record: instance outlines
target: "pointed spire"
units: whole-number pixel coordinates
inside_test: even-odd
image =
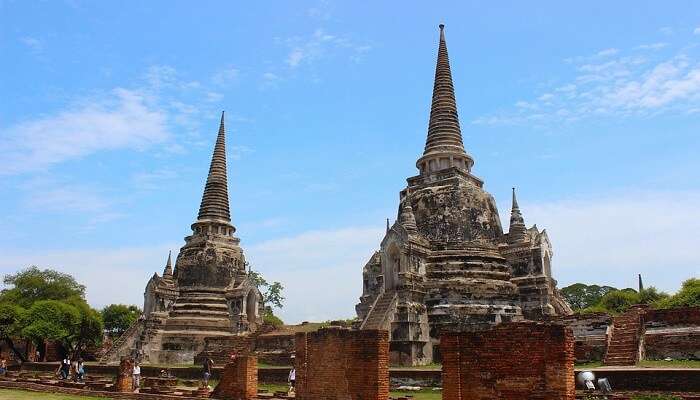
[[[508,235],[508,239],[509,243],[514,243],[524,241],[526,237],[526,228],[523,217],[520,211],[517,201],[515,192],[515,188],[513,186],[512,191],[512,206],[510,222],[510,226]]]
[[[171,257],[171,251],[169,251],[168,260],[167,258],[166,266],[164,270],[163,275],[164,277],[168,276],[172,277],[173,273]]]
[[[641,292],[644,290],[643,281],[642,283],[642,278],[641,274],[638,274],[638,291]]]
[[[473,164],[473,160],[465,151],[462,139],[452,78],[444,31],[444,24],[439,24],[440,35],[429,124],[427,139],[423,155],[416,164],[422,173],[438,170],[447,167],[457,167],[469,171]],[[435,161],[432,165],[420,165],[431,159]],[[441,159],[449,160],[449,165],[445,166]]]
[[[386,218],[386,231],[387,233],[390,229],[390,227],[389,218]]]
[[[198,215],[198,220],[217,220],[226,222],[230,222],[229,204],[227,182],[226,155],[224,118],[224,112],[222,112],[220,125],[212,157],[209,171]]]

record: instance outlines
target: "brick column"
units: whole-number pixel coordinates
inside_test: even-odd
[[[222,373],[221,380],[214,390],[212,397],[227,400],[250,400],[256,398],[258,378],[257,371],[257,361],[256,357],[250,356],[238,356],[231,362],[226,365]]]
[[[389,373],[388,369],[389,353],[389,336],[387,331],[373,330],[352,331],[339,328],[330,328],[308,333],[297,333],[296,338],[296,399],[301,400],[334,400],[341,398],[356,400],[387,400],[389,391]]]
[[[134,360],[129,357],[123,357],[120,362],[119,373],[116,383],[116,392],[133,392],[133,368]]]

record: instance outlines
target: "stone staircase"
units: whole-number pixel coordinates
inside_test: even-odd
[[[375,302],[365,320],[359,329],[388,329],[388,325],[390,322],[390,315],[394,309],[396,304],[396,292],[392,291],[386,291],[381,293]]]
[[[612,329],[604,361],[604,365],[615,365],[619,366],[630,365],[635,365],[639,360],[640,339],[642,335],[643,322],[642,317],[645,311],[645,308],[633,307],[626,312],[613,318]]]
[[[164,328],[167,331],[187,331],[191,330],[230,333],[232,329],[226,299],[222,296],[206,292],[190,292],[188,293],[183,293],[177,299],[170,312]]]
[[[119,360],[119,355],[124,353],[124,349],[132,349],[135,341],[142,333],[144,323],[143,319],[139,319],[131,325],[122,335],[113,342],[111,347],[99,358],[99,363],[118,362]]]

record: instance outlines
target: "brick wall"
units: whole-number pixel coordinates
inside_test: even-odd
[[[648,310],[644,316],[645,326],[649,328],[675,326],[700,326],[700,307],[685,307],[684,308],[657,310]]]
[[[607,346],[607,334],[608,326],[612,324],[612,317],[605,313],[591,313],[589,314],[576,314],[565,316],[552,317],[550,321],[562,324],[572,329],[575,341],[574,346],[575,358],[576,362],[581,363],[593,361],[601,361],[604,357]]]
[[[211,396],[215,398],[229,400],[243,400],[254,399],[257,395],[257,361],[255,357],[251,356],[239,356],[225,366],[219,383]]]
[[[388,369],[389,343],[388,331],[368,330],[352,331],[341,328],[328,328],[313,332],[296,334],[296,356],[295,363],[297,384],[296,398],[300,400],[335,400],[341,398],[356,400],[387,400],[389,391],[389,373]]]
[[[574,366],[574,338],[571,329],[561,325],[529,322],[501,324],[491,329],[477,332],[446,332],[441,337],[441,347],[443,358],[443,398],[453,400],[485,400],[490,399],[511,400],[571,400],[575,399]]]

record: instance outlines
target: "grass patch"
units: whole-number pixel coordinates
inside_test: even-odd
[[[670,361],[658,360],[643,360],[636,365],[640,367],[651,368],[700,368],[700,360],[674,360]]]
[[[7,400],[106,400],[102,398],[90,396],[82,396],[62,394],[39,392],[35,392],[23,390],[5,389],[0,389],[0,399]]]
[[[589,369],[596,368],[604,366],[603,365],[602,361],[592,361],[590,362],[583,363],[577,364],[575,364],[575,368],[584,369]]]
[[[418,366],[402,366],[390,367],[390,371],[392,369],[406,369],[427,370],[441,370],[443,365],[435,363],[430,364]]]
[[[412,396],[413,400],[442,400],[442,391],[436,390],[435,391],[430,388],[426,388],[419,391],[391,391],[390,396],[395,398],[398,397],[408,396]]]

